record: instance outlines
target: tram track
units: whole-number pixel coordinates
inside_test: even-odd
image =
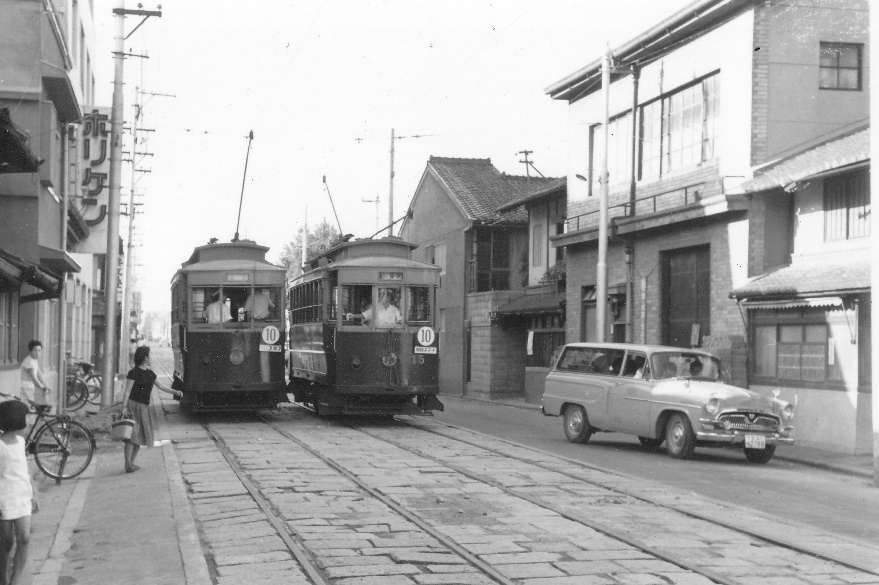
[[[756,539],[828,562],[834,563],[854,570],[861,571],[879,577],[877,566],[871,566],[831,556],[819,551],[761,531],[749,529],[740,523],[727,522],[708,515],[667,503],[657,498],[594,479],[586,479],[581,475],[568,472],[558,467],[529,459],[525,461],[530,465],[569,477],[577,481],[586,481],[600,488],[656,506],[664,508],[697,520],[705,521],[726,529],[732,530]],[[542,451],[526,445],[503,439],[480,434],[473,431],[438,421],[431,421],[431,424],[462,432],[481,436],[519,449],[523,449],[569,463],[578,467],[610,475],[620,475],[615,472],[579,461]],[[484,441],[478,443],[437,431],[426,426],[398,418],[397,422],[456,441],[462,442],[476,448],[504,457],[511,457],[509,453],[486,446]],[[400,448],[409,450],[405,445],[396,445]]]
[[[707,567],[698,557],[694,560],[676,554],[594,517],[576,506],[549,502],[539,494],[528,493],[527,486],[517,488],[486,471],[475,470],[464,463],[466,456],[455,462],[408,443],[409,436],[395,438],[389,435],[399,434],[400,427],[419,432],[427,431],[432,435],[499,458],[507,458],[542,471],[561,474],[568,480],[587,484],[616,494],[621,498],[663,510],[668,514],[678,514],[753,538],[761,540],[760,547],[777,547],[875,577],[877,572],[825,555],[816,555],[811,551],[767,538],[757,533],[664,503],[659,499],[561,470],[551,465],[543,465],[528,457],[517,459],[502,448],[495,448],[430,428],[424,425],[398,419],[391,425],[363,425],[351,420],[342,421],[350,431],[429,462],[432,468],[424,470],[446,477],[454,474],[472,482],[485,485],[511,499],[519,500],[564,520],[580,525],[660,562],[672,565],[682,572],[701,576],[705,581],[725,585],[742,585],[752,580]],[[456,537],[435,526],[436,518],[420,515],[418,506],[410,508],[405,499],[387,490],[370,475],[362,476],[345,461],[356,454],[356,448],[345,452],[342,459],[322,449],[321,436],[296,431],[304,425],[288,420],[288,416],[269,413],[258,417],[278,435],[302,452],[315,459],[366,497],[373,499],[438,543],[449,553],[459,558],[474,571],[494,583],[510,585],[521,581],[483,559],[492,555],[475,554],[468,541],[457,542]],[[287,521],[246,469],[239,464],[238,457],[221,432],[206,424],[205,430],[239,480],[314,584],[328,584],[326,568],[322,571],[311,550],[314,534],[301,533]],[[535,449],[499,439],[492,440],[536,454]],[[354,437],[346,437],[338,443],[345,446],[364,443]],[[473,432],[431,421],[440,426],[467,433]],[[860,582],[874,582],[862,574]],[[383,448],[377,448],[377,458],[384,454]],[[438,451],[446,445],[434,442]],[[571,461],[586,470],[588,465]],[[328,424],[336,425],[340,421],[334,420]],[[594,469],[602,474],[609,471]]]
[[[440,457],[436,457],[399,441],[393,440],[347,421],[349,427],[391,444],[400,449],[432,460],[474,480],[486,483],[509,494],[545,508],[573,521],[578,522],[656,557],[720,583],[736,584],[741,582],[682,559],[666,554],[661,550],[610,526],[594,521],[584,514],[561,506],[547,504],[544,500],[505,486],[503,481],[478,473]],[[827,554],[813,547],[805,546],[755,530],[751,530],[738,523],[727,522],[704,514],[682,508],[679,504],[671,505],[659,499],[592,479],[586,479],[579,475],[561,470],[556,466],[544,464],[529,459],[522,462],[580,482],[584,481],[608,491],[700,521],[753,538],[768,546],[774,546],[855,571],[861,572],[879,579],[879,573],[874,566]],[[429,428],[424,424],[417,424],[397,418],[395,422],[441,436],[502,457],[512,457],[511,453],[485,446],[485,435],[479,434],[481,442],[468,441],[458,436],[451,436]],[[550,456],[604,474],[612,474],[612,472],[551,454]],[[490,437],[490,439],[521,449],[536,453],[540,450],[509,441]],[[471,431],[431,420],[430,423],[462,432],[476,434]],[[549,455],[541,451],[540,456]]]

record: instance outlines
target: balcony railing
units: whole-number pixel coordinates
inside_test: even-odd
[[[629,201],[608,207],[608,220],[621,217],[644,215],[686,206],[701,201],[700,189],[704,188],[705,182],[700,182],[640,198],[634,200],[634,213],[630,213],[630,209],[633,203]],[[565,219],[565,233],[582,230],[595,229],[599,227],[599,209]]]

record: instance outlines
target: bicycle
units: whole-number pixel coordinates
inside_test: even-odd
[[[80,409],[87,402],[89,395],[89,387],[79,373],[81,367],[77,364],[76,366],[68,366],[66,378],[66,400],[65,402],[67,411],[74,411]]]
[[[93,458],[96,447],[96,441],[90,430],[79,422],[66,415],[48,415],[51,405],[44,405],[30,402],[37,419],[29,430],[25,439],[26,453],[33,454],[36,465],[44,474],[60,483],[61,480],[74,478],[82,473],[88,466]]]
[[[89,391],[87,399],[88,402],[95,405],[100,405],[102,389],[102,376],[94,370],[94,365],[87,362],[77,362],[82,371],[81,377],[88,387]]]

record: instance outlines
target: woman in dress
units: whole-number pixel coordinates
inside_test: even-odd
[[[141,446],[153,447],[154,441],[154,426],[150,416],[149,404],[154,384],[161,391],[171,394],[176,397],[183,396],[180,391],[174,390],[157,381],[157,376],[150,368],[150,349],[147,345],[136,348],[134,359],[135,366],[128,372],[125,390],[122,401],[123,407],[122,412],[124,416],[132,418],[134,422],[131,436],[125,443],[124,451],[125,459],[125,470],[128,474],[140,468],[135,464],[135,460]]]

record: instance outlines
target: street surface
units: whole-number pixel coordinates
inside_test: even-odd
[[[237,583],[331,583],[343,585],[490,584],[566,585],[581,584],[684,584],[804,583],[809,584],[879,583],[879,547],[874,540],[847,538],[817,526],[813,528],[745,505],[728,505],[671,484],[686,485],[686,480],[655,481],[599,468],[582,456],[592,450],[620,451],[603,445],[574,446],[558,440],[555,453],[512,444],[544,427],[561,433],[559,420],[545,419],[532,411],[448,399],[466,411],[472,406],[491,422],[484,429],[507,426],[505,441],[426,417],[387,419],[319,417],[295,404],[253,415],[168,413],[167,429],[180,465],[208,565],[218,585]],[[757,469],[758,473],[795,474],[789,480],[802,479],[799,470],[736,464],[717,455],[691,462],[671,462],[665,455],[624,449],[627,458],[640,458],[641,465],[677,463],[702,467],[700,473],[710,475],[712,467],[731,470],[730,476]],[[580,447],[583,464],[570,460],[567,447]],[[159,350],[154,358],[168,368],[168,352]],[[452,407],[442,418],[457,416]],[[552,447],[554,438],[541,439]]]
[[[667,457],[664,448],[650,452],[640,445],[636,437],[617,433],[597,433],[584,445],[571,444],[564,437],[561,417],[545,417],[537,411],[441,396],[446,411],[434,413],[436,420],[533,447],[589,464],[720,500],[724,502],[772,514],[843,536],[879,543],[879,495],[868,479],[849,476],[800,464],[774,459],[764,466],[748,462],[740,450],[698,449],[691,460],[681,461]],[[783,453],[784,446],[780,446],[777,453]]]

